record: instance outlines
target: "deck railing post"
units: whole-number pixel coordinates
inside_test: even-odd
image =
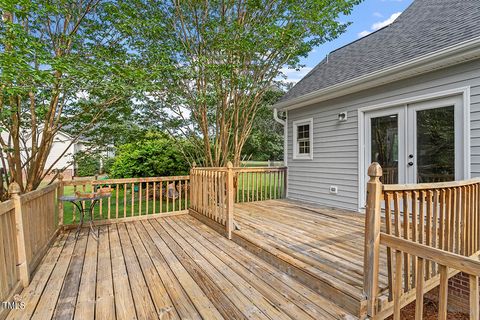
[[[59,201],[58,198],[63,196],[64,194],[64,181],[63,183],[64,176],[60,173],[58,176],[59,186],[58,184],[57,194],[57,198],[58,218],[58,226],[63,226],[64,222],[64,205],[63,201]]]
[[[364,271],[364,291],[367,301],[367,312],[369,316],[374,316],[376,309],[376,302],[378,291],[378,278],[379,266],[380,244],[381,205],[382,189],[382,185],[380,178],[382,175],[382,168],[378,163],[373,162],[368,169],[368,174],[370,178],[367,184],[367,198],[365,224]]]
[[[30,281],[30,277],[28,268],[26,250],[26,245],[24,232],[23,219],[22,207],[20,195],[21,190],[19,184],[14,182],[9,185],[9,193],[14,204],[15,216],[16,231],[17,249],[17,265],[19,273],[20,280],[23,286],[23,287],[27,287]]]
[[[195,160],[192,164],[192,167],[190,171],[190,201],[189,208],[192,208],[196,210],[196,193],[198,189],[197,188],[195,174],[196,163]]]
[[[227,164],[227,202],[226,207],[227,211],[226,220],[226,234],[228,239],[231,239],[232,235],[233,226],[234,226],[233,220],[234,208],[234,192],[235,194],[234,185],[234,175],[233,164],[229,161]]]

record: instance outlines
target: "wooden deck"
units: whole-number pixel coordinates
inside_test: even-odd
[[[283,200],[270,200],[257,202],[236,204],[235,209],[235,220],[241,229],[234,232],[233,240],[261,257],[321,294],[357,316],[365,316],[366,308],[366,302],[363,292],[364,230],[365,218],[363,214],[342,210],[330,209],[298,202]],[[380,271],[379,284],[383,291],[387,288],[387,276],[386,259],[382,252]]]
[[[10,313],[9,319],[180,319],[349,319],[353,317],[332,302],[231,241],[223,237],[191,216],[178,216],[101,226],[98,243],[85,229],[76,240],[72,231],[60,235],[39,266],[30,285],[21,294],[26,306],[25,310],[15,310]],[[247,234],[254,239],[264,239],[266,245],[274,245],[298,252],[302,259],[312,259],[311,264],[318,273],[334,275],[343,281],[353,294],[358,294],[361,280],[361,254],[364,242],[359,242],[361,219],[352,216],[351,224],[340,223],[334,213],[309,211],[283,202],[263,203],[242,205],[242,209],[252,208],[253,212],[243,212],[238,219],[242,226],[241,234]],[[270,227],[260,227],[266,219],[276,223]],[[337,226],[348,230],[336,230]]]

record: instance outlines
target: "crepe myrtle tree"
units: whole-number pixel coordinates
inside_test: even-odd
[[[72,143],[92,129],[101,120],[124,111],[132,93],[140,91],[144,75],[141,68],[135,65],[138,55],[130,50],[128,42],[117,29],[123,25],[110,12],[115,6],[115,1],[92,0],[82,1],[54,0],[0,0],[0,128],[2,132],[0,139],[3,167],[8,167],[10,179],[16,181],[24,192],[38,188],[45,175],[67,151],[68,147],[47,167],[47,160],[58,130],[66,130],[73,135]]]
[[[282,76],[281,69],[285,67],[301,69],[300,59],[305,56],[315,47],[338,36],[345,31],[348,24],[341,22],[361,0],[306,0],[302,1],[280,0],[212,0],[208,1],[154,0],[127,0],[119,2],[118,12],[128,24],[130,36],[135,37],[136,51],[144,53],[144,63],[154,71],[158,65],[170,66],[169,74],[163,74],[149,91],[147,105],[152,113],[170,117],[171,131],[174,135],[182,134],[193,141],[203,155],[205,166],[223,166],[230,160],[239,165],[243,148],[251,132],[255,118],[265,92]]]

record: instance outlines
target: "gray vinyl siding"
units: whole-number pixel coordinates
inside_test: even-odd
[[[358,146],[359,142],[358,131],[358,109],[370,106],[462,87],[470,86],[470,111],[471,177],[480,177],[480,59],[441,70],[367,90],[354,94],[289,111],[287,112],[288,136],[287,144],[288,150],[288,198],[312,202],[327,206],[358,210],[358,169],[359,163]],[[313,117],[313,160],[293,160],[293,121],[308,119]],[[338,122],[338,113],[345,111],[348,115],[348,120],[344,122]],[[338,186],[338,194],[329,194],[329,186]]]

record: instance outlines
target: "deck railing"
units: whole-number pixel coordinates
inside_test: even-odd
[[[190,213],[207,222],[218,231],[225,232],[225,234],[230,240],[234,226],[234,202],[246,202],[261,201],[271,199],[278,199],[286,197],[286,167],[254,168],[234,167],[230,161],[226,167],[211,167],[207,168],[193,167],[190,173],[192,188]]]
[[[60,184],[57,182],[49,186],[26,194],[20,194],[20,188],[17,183],[12,183],[9,188],[9,192],[12,198],[0,204],[0,255],[3,259],[0,265],[0,302],[13,302],[13,296],[29,284],[31,275],[43,257],[50,244],[55,238],[59,230],[56,215],[56,198]],[[0,308],[0,319],[4,319],[8,312],[8,308]]]
[[[225,234],[230,240],[234,225],[233,221],[234,189],[234,175],[233,166],[230,161],[226,167],[210,168],[199,168],[195,167],[191,169],[190,174],[192,187],[190,213],[202,219],[206,218],[212,221],[216,226],[217,230],[225,229]]]
[[[236,192],[236,202],[250,202],[286,198],[286,187],[287,189],[286,179],[287,167],[259,168],[234,168],[235,176],[234,180]]]
[[[446,319],[448,295],[448,279],[460,271],[470,275],[471,291],[471,319],[479,319],[479,300],[478,285],[480,273],[480,262],[478,258],[480,247],[480,179],[442,183],[403,185],[383,185],[380,181],[383,169],[376,162],[370,166],[368,173],[371,179],[367,184],[366,228],[364,274],[364,288],[368,303],[368,314],[380,320],[392,314],[395,319],[400,319],[400,309],[416,299],[416,319],[422,319],[424,293],[440,284],[439,319]],[[381,246],[386,247],[389,292],[386,302],[379,306],[378,277],[380,253]]]
[[[94,192],[101,187],[108,187],[112,188],[112,196],[108,198],[100,200],[95,209],[95,215],[96,223],[103,223],[125,221],[130,219],[144,216],[173,214],[186,212],[189,206],[190,180],[190,176],[171,176],[167,177],[130,178],[120,179],[109,179],[105,180],[95,179],[63,181],[62,184],[64,188],[63,193],[74,194],[78,191],[83,192]],[[77,208],[69,203],[64,203],[60,212],[62,221],[64,225],[74,225],[78,223],[80,217]]]

